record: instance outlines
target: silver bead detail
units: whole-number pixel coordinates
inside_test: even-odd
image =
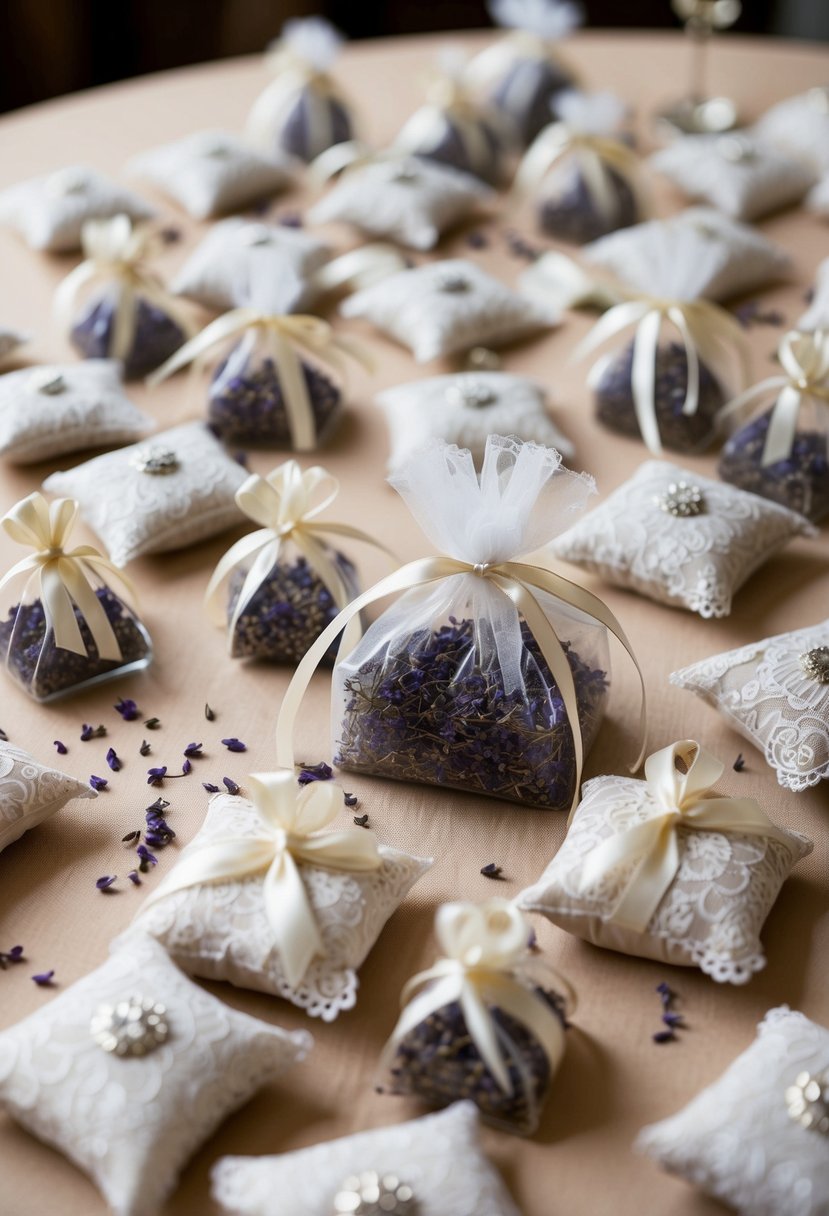
[[[823,645],[801,653],[798,657],[801,668],[806,676],[821,684],[829,684],[829,646]]]
[[[63,374],[53,368],[45,367],[34,370],[28,379],[27,385],[30,390],[41,394],[56,395],[66,391],[68,386]]]
[[[487,407],[497,402],[498,396],[490,386],[479,380],[470,379],[457,381],[449,385],[446,391],[446,399],[450,405],[475,409],[479,409]]]
[[[686,518],[698,516],[705,511],[705,500],[699,486],[683,481],[669,483],[666,490],[663,494],[656,496],[656,503],[662,511],[677,518]]]
[[[472,284],[469,278],[462,273],[454,271],[446,271],[437,277],[436,283],[436,287],[438,291],[449,294],[464,294],[472,291]]]
[[[416,1200],[412,1189],[392,1174],[381,1175],[374,1171],[365,1171],[360,1174],[345,1179],[335,1197],[331,1216],[415,1216],[417,1208]]]
[[[816,1131],[824,1135],[829,1134],[829,1070],[817,1075],[802,1070],[796,1078],[794,1084],[785,1090],[785,1099],[789,1117],[804,1129]]]
[[[151,445],[137,449],[130,461],[133,467],[144,473],[151,475],[168,475],[177,471],[180,465],[177,455],[174,451]]]
[[[108,1053],[121,1057],[143,1057],[165,1042],[169,1035],[169,1028],[166,1018],[166,1007],[150,998],[134,995],[117,1003],[100,1005],[90,1022],[90,1032],[96,1044]]]

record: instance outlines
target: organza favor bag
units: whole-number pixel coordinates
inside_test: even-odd
[[[335,763],[343,768],[401,780],[446,786],[548,809],[569,809],[577,793],[583,759],[595,739],[604,712],[608,689],[608,628],[631,651],[618,622],[597,597],[544,568],[519,561],[564,531],[593,489],[592,479],[563,468],[556,450],[490,435],[479,480],[470,452],[435,442],[415,453],[390,479],[441,556],[412,562],[355,600],[320,637],[299,668],[283,702],[277,729],[280,765],[292,765],[292,721],[309,675],[347,619],[384,595],[406,592],[381,615],[351,651],[347,632],[332,682],[332,727]]]
[[[0,657],[9,674],[37,701],[48,701],[65,694],[147,666],[153,657],[149,635],[140,620],[104,578],[114,577],[127,586],[124,575],[91,546],[65,547],[79,510],[77,501],[59,498],[50,504],[40,493],[34,493],[14,506],[0,522],[11,539],[35,550],[0,578],[0,590],[28,574],[23,591],[0,616]]]

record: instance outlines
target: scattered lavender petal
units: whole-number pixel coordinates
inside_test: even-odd
[[[136,870],[129,871],[127,876],[130,881],[135,885],[141,885],[141,878]]]
[[[145,727],[149,730],[156,730],[160,728],[161,724],[160,720],[156,717],[152,717],[145,720],[144,723]]]
[[[540,947],[538,943],[537,936],[535,929],[531,927],[528,938],[527,945],[528,950],[535,952],[540,951]]]
[[[59,740],[54,740],[54,745],[58,754],[61,755],[65,755],[68,753],[68,749],[64,743]]]
[[[159,230],[159,237],[164,244],[174,244],[178,242],[182,239],[182,230],[172,225],[169,225]]]
[[[0,727],[0,741],[7,742],[8,740],[8,736],[6,732]]]
[[[503,875],[502,867],[497,865],[494,863],[488,863],[482,867],[480,871],[481,875],[491,879],[501,879]]]
[[[107,788],[108,780],[104,778],[92,774],[89,779],[89,784],[94,791],[99,792]]]
[[[147,784],[153,786],[157,786],[161,784],[167,774],[167,766],[161,766],[147,770],[148,773]]]
[[[55,973],[54,969],[46,972],[32,975],[31,978],[34,983],[39,986],[51,986]]]
[[[214,721],[216,716],[214,711],[208,703],[205,703],[205,707],[204,711],[206,720],[209,721]]]
[[[658,1044],[662,1044],[676,1040],[676,1036],[671,1029],[667,1029],[656,1032],[652,1036],[652,1040]]]
[[[329,780],[333,777],[333,770],[326,762],[319,762],[321,763],[308,765],[304,763],[300,765],[301,770],[297,780],[300,785],[305,785],[314,781]]]
[[[109,891],[110,889],[117,879],[117,875],[107,876],[109,875],[100,877],[96,881],[96,888],[100,891]]]
[[[475,249],[483,249],[489,247],[489,240],[485,233],[477,230],[468,234],[466,238],[466,243],[468,247]]]
[[[359,800],[356,794],[350,793],[344,791],[344,805],[349,808],[356,808],[359,804]]]
[[[202,750],[203,744],[201,743],[189,743],[184,750],[183,755],[188,758],[202,758],[203,756]]]
[[[24,960],[23,946],[17,945],[6,952],[0,950],[0,970],[6,970],[10,964],[18,963]]]
[[[139,754],[143,757],[145,757],[151,753],[151,746],[148,741],[144,740],[141,745],[139,750]]]
[[[139,869],[145,873],[149,866],[154,866],[158,864],[158,859],[143,843],[136,848],[136,853],[140,860],[140,864]]]
[[[106,754],[106,761],[111,770],[115,772],[120,771],[122,764],[113,747],[110,747]]]
[[[125,721],[131,721],[136,719],[139,713],[136,701],[129,699],[122,698],[113,706]]]
[[[301,213],[296,211],[279,213],[276,218],[276,223],[281,226],[292,228],[302,228],[304,223]]]
[[[232,795],[239,795],[241,787],[229,777],[224,777],[223,782],[228,792]]]
[[[361,815],[353,817],[353,823],[359,827],[368,828],[369,825],[368,821],[369,819],[368,812]]]
[[[105,737],[107,733],[106,728],[102,724],[97,727],[93,727],[89,724],[83,724],[80,739],[85,742],[95,738]]]
[[[209,793],[213,794],[219,792],[219,788],[218,786],[208,782],[203,782],[202,784],[204,789]]]
[[[739,753],[733,764],[733,770],[736,772],[742,772],[745,767],[745,760],[743,754]]]
[[[182,765],[182,775],[188,775],[192,770],[192,765],[191,761],[186,757]]]
[[[245,752],[247,749],[245,744],[237,738],[233,737],[221,739],[222,744],[230,751],[237,753]]]
[[[679,1013],[667,1011],[662,1014],[662,1020],[664,1024],[670,1028],[679,1028],[686,1029],[685,1025],[683,1015]]]
[[[170,802],[161,796],[159,796],[149,807],[145,808],[147,813],[160,814],[169,808]]]
[[[122,837],[122,843],[129,844],[137,842],[140,838],[141,832],[140,830],[133,830]]]

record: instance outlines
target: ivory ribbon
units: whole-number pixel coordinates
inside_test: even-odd
[[[344,629],[339,654],[346,655],[356,642],[359,628],[359,612],[385,596],[406,591],[443,579],[458,576],[482,577],[512,601],[538,644],[560,691],[573,737],[576,765],[573,807],[578,802],[584,753],[573,675],[563,646],[534,593],[539,590],[551,595],[602,623],[620,642],[632,660],[639,678],[641,695],[639,729],[640,749],[632,771],[640,766],[645,751],[646,711],[644,680],[630,643],[620,624],[607,606],[590,592],[550,570],[525,563],[472,564],[444,556],[421,559],[407,564],[353,600],[325,629],[300,661],[283,698],[276,725],[276,762],[282,767],[294,767],[293,732],[302,698],[313,674],[329,647]]]
[[[38,594],[43,607],[47,633],[53,630],[55,646],[85,657],[88,653],[74,609],[78,608],[89,629],[100,659],[121,661],[122,652],[111,624],[96,594],[92,579],[98,572],[117,579],[132,594],[132,587],[126,576],[92,546],[84,545],[67,551],[64,547],[78,514],[78,503],[73,499],[59,498],[50,503],[36,491],[16,504],[0,521],[5,532],[17,543],[32,547],[36,552],[16,563],[0,580],[0,590],[18,576],[29,574],[22,597],[26,599],[33,585],[38,585]]]
[[[357,343],[335,334],[329,323],[315,316],[298,314],[273,315],[248,307],[240,307],[224,313],[178,350],[147,379],[148,385],[154,386],[194,360],[202,358],[214,346],[237,337],[252,328],[258,328],[268,335],[283,397],[293,446],[298,451],[314,450],[317,440],[314,414],[305,378],[296,348],[304,349],[344,373],[343,355],[349,355],[370,371],[372,367],[371,361]]]
[[[474,88],[489,91],[506,79],[518,61],[545,62],[558,66],[569,82],[569,87],[578,87],[573,70],[555,51],[554,42],[528,30],[515,29],[511,31],[475,57],[466,69],[466,78]],[[507,108],[518,107],[529,102],[532,98],[525,95],[528,87],[521,79],[522,75],[519,71],[502,102]]]
[[[514,197],[521,199],[535,193],[552,167],[566,156],[572,155],[577,161],[589,195],[603,217],[613,219],[615,197],[607,169],[613,169],[622,177],[636,197],[641,211],[647,210],[638,176],[639,164],[636,154],[623,141],[603,136],[577,132],[563,122],[555,122],[543,129],[525,153],[518,167],[512,189]]]
[[[680,858],[677,830],[681,827],[701,831],[738,833],[773,838],[792,851],[790,839],[772,823],[755,799],[708,795],[725,768],[722,763],[693,740],[683,740],[652,754],[645,763],[645,779],[656,805],[645,820],[629,824],[590,851],[583,865],[580,882],[583,892],[600,882],[619,866],[635,865],[625,890],[608,920],[621,927],[640,933],[644,931],[679,870]]]
[[[158,237],[142,228],[134,228],[128,216],[121,214],[108,219],[89,220],[83,226],[81,239],[85,260],[72,270],[59,284],[54,297],[54,312],[59,325],[65,330],[71,327],[78,297],[83,288],[94,282],[115,282],[118,288],[108,354],[112,358],[124,360],[130,352],[135,333],[137,302],[140,297],[167,313],[186,334],[192,332],[192,325],[157,277],[143,264],[158,242]]]
[[[469,903],[442,904],[436,915],[436,935],[445,956],[432,967],[412,978],[403,989],[401,1002],[405,1007],[383,1052],[384,1061],[390,1062],[400,1042],[428,1016],[452,1002],[459,1001],[468,1033],[492,1076],[505,1094],[512,1095],[513,1087],[498,1039],[498,1029],[490,1010],[497,1007],[524,1025],[541,1046],[554,1070],[562,1054],[564,1030],[559,1016],[519,976],[527,949],[530,927],[518,909],[506,900],[493,899],[480,906]],[[546,969],[569,998],[571,1011],[576,999],[570,985],[551,968]]]
[[[259,147],[271,153],[274,149],[274,132],[280,130],[288,119],[301,94],[307,90],[308,145],[310,149],[325,148],[335,143],[333,103],[349,108],[346,99],[329,74],[320,70],[283,43],[266,61],[274,76],[255,102],[247,120],[246,131],[248,138]]]
[[[818,330],[812,333],[792,331],[784,336],[778,349],[778,357],[786,374],[765,379],[736,397],[725,407],[728,413],[740,411],[747,403],[774,390],[779,390],[772,412],[762,456],[762,466],[765,467],[790,457],[795,437],[799,412],[804,396],[829,404],[829,331]]]
[[[488,125],[503,125],[503,117],[496,112],[486,111],[470,96],[459,79],[450,72],[436,72],[432,76],[427,89],[427,102],[412,115],[392,144],[392,150],[416,154],[427,154],[439,145],[446,135],[447,127],[451,127],[463,147],[467,162],[473,173],[488,166],[492,156],[492,150],[484,130],[484,117]]]
[[[218,591],[223,581],[233,570],[250,564],[239,594],[229,626],[230,639],[241,615],[265,578],[277,562],[283,543],[291,539],[329,591],[339,611],[347,605],[351,597],[337,566],[320,538],[325,535],[344,536],[377,547],[395,562],[392,552],[362,530],[343,524],[317,520],[317,516],[333,502],[339,492],[339,481],[323,468],[315,466],[303,472],[297,462],[289,460],[264,477],[253,473],[236,492],[236,501],[241,510],[262,527],[237,541],[218,563],[207,587],[205,598],[208,610],[219,625],[225,622]]]
[[[616,305],[601,317],[574,351],[572,357],[577,360],[591,353],[607,340],[631,326],[636,326],[632,371],[632,388],[635,411],[643,441],[654,454],[662,453],[655,402],[656,358],[663,320],[672,321],[682,340],[687,358],[687,389],[682,412],[687,416],[695,415],[699,402],[700,360],[715,366],[723,352],[732,348],[739,359],[742,383],[747,379],[747,352],[744,334],[739,324],[731,314],[712,302],[704,299],[687,300],[640,296]]]
[[[313,291],[322,294],[343,290],[359,290],[408,268],[407,261],[396,247],[388,244],[377,242],[354,249],[335,258],[311,274],[310,285]]]
[[[293,770],[252,775],[248,778],[253,804],[259,816],[259,831],[254,835],[222,836],[202,844],[192,844],[146,902],[145,907],[169,895],[194,886],[240,880],[262,873],[265,912],[272,930],[286,980],[292,988],[298,986],[315,956],[325,956],[325,949],[298,865],[305,864],[338,872],[365,873],[377,870],[383,864],[374,832],[364,829],[322,832],[335,818],[341,805],[341,788],[325,782],[313,782],[299,790]]]

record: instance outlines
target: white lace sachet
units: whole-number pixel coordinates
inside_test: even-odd
[[[231,458],[203,423],[189,423],[158,434],[149,443],[133,445],[99,456],[72,469],[50,475],[43,484],[46,492],[78,499],[84,519],[101,538],[113,562],[121,567],[140,555],[170,551],[217,534],[244,519],[235,501],[235,492],[249,475],[244,468]]]
[[[829,172],[814,185],[807,195],[805,202],[806,209],[824,219],[829,219]]]
[[[550,545],[555,557],[596,573],[615,585],[630,588],[656,601],[687,609],[705,618],[728,616],[734,595],[754,571],[797,535],[817,535],[815,530],[804,517],[770,501],[727,484],[704,478],[664,461],[647,461],[601,504]]]
[[[33,249],[57,252],[70,252],[80,248],[82,227],[87,220],[109,218],[124,213],[133,221],[147,220],[155,215],[155,210],[142,198],[93,169],[83,166],[71,166],[12,186],[0,193],[0,223],[14,227]]]
[[[381,1127],[278,1156],[221,1158],[212,1170],[212,1195],[224,1216],[326,1216],[335,1212],[391,1212],[403,1216],[520,1216],[500,1177],[481,1147],[477,1110],[471,1102],[459,1102],[443,1111],[398,1125]],[[358,1206],[360,1192],[372,1183],[386,1199],[385,1207]],[[339,1195],[345,1196],[339,1208],[334,1206]],[[353,1206],[343,1206],[347,1195]]]
[[[768,764],[776,771],[780,786],[799,792],[829,778],[829,619],[814,626],[771,637],[709,658],[671,674],[671,684],[694,692],[720,711],[739,732],[762,751]]]
[[[745,1216],[826,1216],[829,1187],[829,1030],[783,1005],[768,1012],[758,1028],[757,1039],[717,1079],[675,1115],[643,1129],[634,1146],[665,1168]]]
[[[147,180],[178,203],[193,217],[201,220],[242,208],[280,192],[290,181],[285,169],[251,149],[235,136],[224,132],[204,131],[148,151],[133,159],[127,167],[129,173]]]
[[[434,247],[443,232],[454,224],[467,218],[480,206],[493,198],[493,192],[476,178],[445,165],[419,158],[394,157],[375,161],[346,170],[336,185],[309,211],[308,220],[315,225],[336,222],[348,223],[369,234],[389,238],[416,250],[428,250]]]
[[[799,319],[796,326],[796,330],[810,332],[819,329],[829,329],[829,256],[819,263],[815,272],[813,293],[808,309]]]
[[[0,376],[0,453],[15,463],[26,464],[82,449],[130,442],[155,427],[154,421],[135,407],[123,392],[118,361],[92,359],[74,364],[29,367]]]
[[[649,291],[652,285],[649,279],[650,265],[655,249],[661,247],[665,232],[671,241],[675,234],[689,227],[711,244],[716,253],[708,262],[709,273],[699,288],[699,295],[707,299],[719,301],[757,289],[788,275],[792,269],[791,259],[785,250],[757,230],[725,215],[713,207],[691,207],[667,219],[647,221],[611,234],[586,246],[582,254],[588,263],[609,269],[627,286],[639,291]]]
[[[426,362],[478,345],[502,344],[523,338],[558,323],[558,312],[551,307],[522,297],[472,263],[461,258],[430,263],[392,275],[346,299],[339,309],[344,316],[365,319],[410,349],[418,362]]]
[[[390,448],[389,469],[394,470],[416,449],[435,439],[469,449],[476,461],[481,461],[489,434],[508,435],[554,448],[569,458],[574,454],[573,445],[559,430],[548,414],[545,405],[545,393],[541,386],[526,378],[499,372],[482,372],[440,376],[398,385],[377,395],[376,402],[384,412],[389,430]]]
[[[0,851],[20,838],[25,832],[41,823],[74,799],[95,798],[96,794],[89,786],[58,770],[40,763],[33,756],[9,743],[0,741]]]
[[[802,834],[776,829],[753,799],[710,796],[711,787],[720,779],[724,765],[688,739],[651,756],[645,764],[645,781],[610,775],[587,780],[563,844],[538,881],[520,893],[516,901],[521,910],[540,913],[560,927],[598,946],[675,965],[696,966],[719,982],[744,983],[766,965],[759,933],[782,885],[795,863],[812,851],[812,842]]]
[[[651,167],[666,177],[689,197],[703,199],[735,219],[750,221],[799,202],[814,183],[816,175],[805,164],[744,133],[721,135],[694,135],[682,137],[650,156]]]
[[[771,107],[752,128],[753,135],[790,156],[798,157],[809,164],[819,173],[829,172],[829,88],[813,88],[804,93],[787,98]]]
[[[307,1054],[313,1040],[305,1031],[289,1033],[231,1009],[186,978],[156,942],[136,935],[127,949],[115,951],[102,966],[64,990],[36,1012],[0,1034],[0,1103],[21,1126],[64,1154],[91,1177],[116,1216],[154,1216],[172,1190],[186,1161],[229,1115]]]
[[[232,217],[215,224],[192,253],[171,284],[173,293],[190,298],[211,309],[224,310],[248,303],[243,286],[253,278],[269,278],[272,282],[296,276],[300,290],[293,304],[297,312],[306,304],[307,279],[328,260],[329,250],[325,244],[302,230]]]
[[[251,874],[178,888],[179,877],[220,840],[248,841],[262,836],[263,822],[254,802],[220,793],[211,798],[205,823],[168,877],[169,893],[160,892],[140,912],[134,926],[158,939],[180,966],[192,974],[279,996],[327,1022],[357,1004],[358,971],[388,920],[414,884],[428,869],[432,862],[380,845],[377,867],[363,871],[332,868],[321,852],[318,865],[297,857],[296,870],[320,937],[321,951],[313,955],[300,978],[289,981],[285,959],[269,917],[265,889],[268,865]],[[332,799],[334,815],[343,808],[342,789],[316,781],[300,793],[293,773],[288,773],[292,794],[306,810],[311,799]],[[367,829],[352,828],[331,835],[353,837],[363,850],[374,837]],[[252,777],[250,783],[258,802],[260,793]],[[315,834],[315,842],[326,842],[324,834]]]

